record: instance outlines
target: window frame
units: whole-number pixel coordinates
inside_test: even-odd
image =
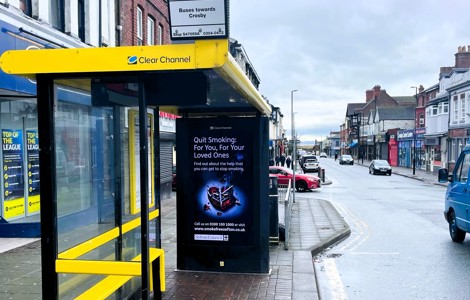
[[[143,10],[142,8],[138,6],[137,8],[136,19],[136,31],[137,45],[139,45],[139,46],[143,45]]]
[[[57,30],[64,32],[65,28],[65,21],[64,0],[52,0],[50,1],[49,2],[49,22],[52,27]]]
[[[147,16],[147,45],[155,45],[155,20],[151,15]]]
[[[456,95],[454,95],[453,100],[452,99],[454,108],[453,115],[453,121],[455,124],[458,120],[458,112],[459,114],[458,107],[458,96]]]
[[[158,25],[158,37],[157,37],[158,39],[157,44],[159,45],[163,45],[163,34],[164,30],[162,29],[164,29],[162,24],[160,22]]]

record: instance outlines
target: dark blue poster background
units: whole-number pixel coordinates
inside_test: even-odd
[[[22,149],[23,141],[22,131],[20,130],[3,129],[2,132],[3,162],[3,167],[4,199],[9,200],[24,197],[24,187],[23,164],[23,153]]]
[[[241,126],[242,122],[232,122],[225,120],[221,121],[204,122],[195,126],[190,126],[188,146],[191,157],[189,161],[191,184],[191,209],[194,213],[191,221],[193,233],[192,238],[193,242],[202,244],[218,242],[228,245],[248,246],[253,244],[253,211],[252,180],[253,156],[251,127]]]

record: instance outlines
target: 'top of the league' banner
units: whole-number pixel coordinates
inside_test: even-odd
[[[40,184],[39,175],[39,153],[38,132],[33,130],[26,130],[27,154],[27,160],[28,182],[28,214],[39,212],[40,208],[40,193],[39,182]]]
[[[4,208],[3,215],[6,220],[25,215],[24,198],[24,184],[23,161],[23,154],[22,143],[23,139],[22,130],[3,129],[2,132],[3,167],[3,188]]]

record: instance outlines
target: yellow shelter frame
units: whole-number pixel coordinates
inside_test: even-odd
[[[45,117],[39,116],[40,124],[48,128],[43,129],[40,144],[43,150],[40,154],[40,165],[54,165],[54,149],[48,149],[54,142],[51,133],[53,129],[47,122],[52,114],[53,106],[50,94],[53,80],[63,80],[68,77],[77,78],[91,74],[108,74],[113,77],[119,74],[139,74],[147,72],[195,71],[213,70],[229,86],[243,97],[246,102],[253,107],[262,115],[271,115],[271,107],[264,99],[229,52],[229,41],[224,40],[198,40],[190,44],[104,48],[54,49],[34,50],[16,50],[4,52],[0,58],[0,68],[8,74],[28,77],[38,81],[38,99],[48,104],[42,106],[41,110],[48,113]],[[158,205],[154,211],[149,213],[148,207],[141,206],[140,217],[114,228],[79,245],[57,254],[57,246],[53,244],[57,237],[57,225],[50,221],[57,217],[56,207],[53,202],[55,181],[44,180],[49,176],[55,176],[45,169],[41,173],[41,219],[43,278],[43,297],[48,298],[57,296],[58,279],[51,279],[59,273],[70,274],[94,274],[107,275],[104,279],[77,299],[98,299],[107,297],[134,276],[142,276],[144,286],[146,279],[151,278],[149,289],[155,288],[154,274],[160,278],[159,291],[165,291],[164,250],[156,248],[149,248],[147,243],[142,243],[142,254],[137,256],[131,261],[93,261],[79,258],[83,255],[137,227],[142,226],[142,242],[147,234],[148,221],[159,217]],[[178,106],[167,105],[158,107],[160,110],[178,114]],[[51,289],[50,282],[55,284]],[[154,193],[158,187],[152,189]],[[78,79],[74,84],[80,83]],[[85,89],[91,88],[85,85]]]

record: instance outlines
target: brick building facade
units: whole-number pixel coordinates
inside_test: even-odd
[[[121,4],[119,16],[119,22],[121,25],[121,38],[119,45],[127,46],[144,45],[148,45],[152,44],[156,45],[163,44],[171,44],[170,35],[170,31],[168,9],[168,1],[162,0],[135,0],[131,1],[121,1]]]

